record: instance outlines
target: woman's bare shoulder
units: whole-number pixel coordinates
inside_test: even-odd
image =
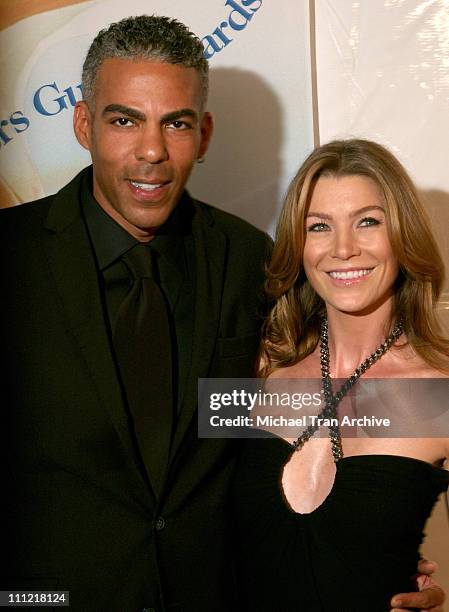
[[[445,369],[441,370],[429,364],[419,355],[415,351],[409,344],[407,344],[395,350],[390,351],[377,365],[376,369],[368,373],[368,377],[389,378],[426,378],[430,379],[443,378],[449,378],[449,359]]]

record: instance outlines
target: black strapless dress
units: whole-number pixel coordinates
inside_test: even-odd
[[[231,499],[235,530],[235,544],[238,572],[237,577],[243,610],[263,612],[358,612],[362,611],[382,612],[390,610],[389,600],[396,593],[416,590],[410,577],[416,573],[419,547],[423,537],[423,527],[439,494],[448,487],[449,472],[419,460],[389,455],[366,455],[343,458],[337,464],[336,478],[331,492],[322,504],[309,514],[298,514],[291,511],[284,500],[280,486],[281,470],[292,452],[292,447],[280,438],[249,440],[238,463]]]

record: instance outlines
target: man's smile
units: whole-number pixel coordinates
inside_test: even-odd
[[[165,181],[158,179],[152,180],[150,181],[126,179],[133,197],[138,200],[148,202],[159,202],[166,194],[172,181]]]
[[[136,188],[141,189],[148,191],[151,191],[158,188],[163,186],[166,183],[160,182],[146,182],[130,180],[131,185]]]

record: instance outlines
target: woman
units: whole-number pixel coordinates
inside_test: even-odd
[[[272,384],[284,379],[319,379],[324,392],[323,417],[340,417],[357,403],[357,389],[365,379],[441,379],[434,384],[444,385],[449,375],[449,342],[441,336],[435,310],[443,279],[443,264],[416,191],[403,167],[386,149],[368,140],[334,141],[315,150],[303,164],[290,187],[280,219],[266,286],[274,305],[264,327],[260,373]],[[328,428],[307,427],[293,437],[249,441],[238,466],[234,491],[238,542],[247,610],[311,611],[320,610],[344,612],[367,610],[378,612],[390,609],[389,600],[397,592],[414,590],[409,577],[415,573],[423,526],[439,493],[448,487],[449,473],[443,468],[449,456],[449,438],[417,438],[342,437],[338,425]],[[449,430],[448,418],[443,415],[444,436]]]

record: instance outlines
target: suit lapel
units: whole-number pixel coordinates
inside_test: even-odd
[[[191,365],[185,392],[183,406],[179,418],[171,453],[173,457],[180,444],[185,433],[196,413],[198,384],[198,378],[207,376],[214,351],[218,332],[222,298],[227,244],[225,235],[221,231],[214,227],[213,219],[206,209],[196,204],[196,210],[192,225],[192,230],[195,246],[196,285],[195,308],[195,316],[193,336]]]
[[[110,341],[106,328],[99,289],[99,280],[92,249],[81,213],[79,193],[81,181],[79,176],[56,195],[45,224],[47,231],[44,244],[65,314],[68,328],[82,353],[102,404],[108,412],[126,453],[142,473],[140,459],[137,452],[122,399],[122,393],[112,355]],[[225,235],[214,226],[213,218],[205,208],[195,205],[195,213],[192,223],[192,233],[194,238],[196,279],[195,312],[191,365],[186,385],[182,410],[177,425],[171,451],[172,458],[175,454],[192,420],[196,414],[198,378],[207,376],[217,340],[224,276],[227,244]]]
[[[66,318],[68,331],[72,334],[83,356],[90,374],[94,382],[101,405],[109,415],[118,434],[127,456],[138,466],[139,462],[123,402],[121,389],[112,355],[110,341],[107,331],[99,288],[99,280],[92,249],[80,210],[79,190],[81,181],[79,175],[69,185],[56,195],[45,224],[47,230],[44,243],[50,268],[53,274]]]

